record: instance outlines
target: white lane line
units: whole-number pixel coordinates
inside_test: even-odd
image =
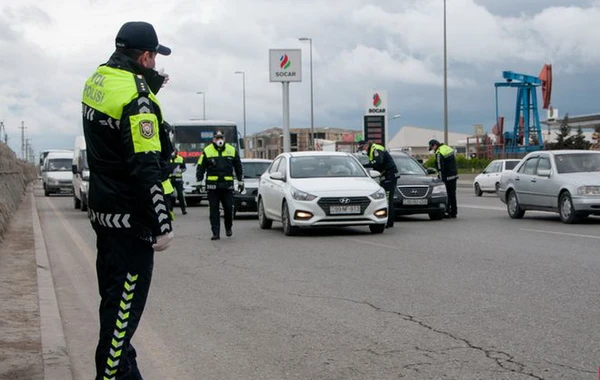
[[[576,237],[581,237],[585,238],[598,239],[600,240],[600,236],[586,235],[583,234],[567,233],[553,231],[549,231],[530,229],[520,229],[523,231],[533,232],[549,234],[560,235]]]
[[[480,209],[483,210],[502,211],[506,211],[506,207],[490,206],[471,205],[467,204],[463,204],[459,203],[458,206],[459,210],[461,208]]]

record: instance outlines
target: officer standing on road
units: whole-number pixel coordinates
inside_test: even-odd
[[[172,156],[170,160],[172,172],[170,178],[171,183],[177,193],[177,198],[183,215],[187,214],[183,184],[183,174],[186,170],[186,165],[185,165],[183,157],[180,156],[178,150],[175,148]],[[176,200],[172,196],[172,204],[174,205]]]
[[[166,205],[163,181],[168,178],[168,158],[171,152],[163,142],[168,140],[160,105],[155,95],[168,78],[154,70],[156,54],[169,55],[172,50],[159,44],[153,25],[145,22],[127,22],[120,29],[116,37],[116,50],[105,64],[100,65],[85,83],[82,102],[83,124],[90,170],[89,209],[88,214],[97,237],[97,256],[96,267],[101,300],[99,310],[100,331],[95,356],[96,380],[113,379],[142,379],[136,360],[136,352],[131,342],[145,307],[152,276],[154,252],[166,250],[174,237]]]
[[[218,130],[213,134],[213,143],[205,147],[203,152],[198,161],[196,173],[196,178],[198,182],[202,181],[206,171],[206,186],[210,210],[210,219],[212,234],[211,240],[220,240],[220,224],[219,207],[221,203],[224,211],[224,223],[227,237],[232,235],[233,209],[234,171],[238,181],[238,191],[242,192],[244,188],[242,163],[237,150],[231,145],[225,142],[225,137],[222,131]]]
[[[436,156],[436,165],[438,172],[438,176],[444,183],[446,187],[448,197],[447,218],[457,218],[457,206],[456,193],[458,174],[457,164],[455,154],[455,150],[447,145],[436,140],[433,139],[428,142],[429,147],[429,151],[433,151]]]
[[[379,171],[381,175],[380,183],[386,192],[388,203],[388,219],[386,228],[390,228],[394,226],[395,216],[394,204],[393,199],[397,185],[397,181],[399,176],[396,165],[392,157],[389,153],[383,146],[367,141],[363,140],[358,142],[358,150],[364,154],[368,155],[369,163],[363,166]]]

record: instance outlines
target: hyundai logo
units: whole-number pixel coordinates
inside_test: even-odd
[[[338,201],[342,204],[348,204],[352,201],[348,198],[342,198]]]
[[[411,194],[418,194],[418,190],[414,189],[412,191],[411,189]]]

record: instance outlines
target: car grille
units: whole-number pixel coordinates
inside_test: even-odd
[[[330,215],[330,206],[353,205],[361,205],[361,214],[363,214],[372,201],[367,197],[328,197],[322,198],[317,202],[326,214],[326,215]],[[343,199],[348,199],[350,202],[343,203],[340,201]],[[357,215],[356,213],[351,215]]]
[[[429,190],[429,186],[398,186],[398,189],[404,198],[422,198],[427,196]]]
[[[72,181],[70,180],[59,180],[59,185],[72,185]]]

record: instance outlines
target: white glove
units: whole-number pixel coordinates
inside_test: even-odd
[[[171,230],[169,233],[157,236],[156,238],[157,242],[152,246],[155,251],[163,251],[169,248],[170,244],[174,238],[174,234]]]

